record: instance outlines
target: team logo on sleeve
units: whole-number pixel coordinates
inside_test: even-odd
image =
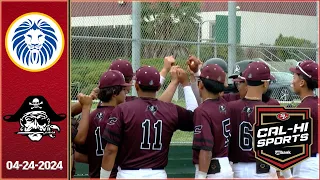
[[[7,31],[5,41],[5,45],[7,53],[13,63],[20,68],[27,71],[34,72],[38,72],[43,71],[53,66],[59,59],[62,54],[64,47],[64,36],[62,30],[57,22],[51,17],[45,14],[36,12],[32,12],[20,16],[11,24]]]
[[[194,127],[194,134],[200,134],[202,131],[202,127],[204,126],[200,125],[198,125]]]
[[[280,170],[284,170],[310,157],[312,141],[312,121],[310,117],[310,108],[303,109],[301,108],[286,108],[277,106],[273,107],[267,106],[258,106],[256,109],[256,123],[254,127],[254,149],[256,154],[256,158]]]
[[[117,121],[118,119],[115,117],[111,117],[108,119],[108,123],[106,124],[110,125],[114,125]]]
[[[20,122],[20,130],[15,134],[26,136],[32,141],[36,142],[41,140],[43,136],[48,136],[51,138],[56,138],[56,131],[60,132],[60,127],[50,122],[62,121],[66,118],[66,114],[56,114],[50,106],[46,99],[42,96],[28,96],[17,112],[13,115],[7,115],[2,118],[8,122]]]

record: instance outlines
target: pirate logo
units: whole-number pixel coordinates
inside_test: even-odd
[[[2,118],[8,122],[15,122],[20,121],[20,127],[19,132],[15,133],[26,136],[32,141],[36,142],[41,140],[43,136],[48,136],[51,138],[56,138],[56,131],[60,132],[59,126],[50,123],[52,122],[65,120],[67,114],[56,114],[50,106],[46,99],[42,96],[28,96],[17,112],[13,115],[6,115]]]
[[[100,112],[96,114],[96,119],[98,119],[100,121],[103,119],[104,115],[102,112]]]
[[[154,116],[157,111],[157,106],[150,105],[147,107],[147,111],[150,111]]]
[[[220,105],[219,108],[220,113],[226,113],[226,106],[224,105]]]
[[[247,106],[243,108],[243,112],[247,113],[248,116],[252,113],[253,109],[254,108],[248,107]]]

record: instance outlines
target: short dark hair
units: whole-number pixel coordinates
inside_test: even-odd
[[[151,86],[139,85],[140,89],[144,92],[156,92],[160,89],[159,88],[158,86]]]
[[[316,80],[314,80],[310,78],[303,74],[299,74],[299,75],[302,79],[306,81],[307,85],[307,88],[311,90],[313,90],[317,88],[318,88],[318,81]]]
[[[133,78],[131,75],[130,77],[128,76],[126,77],[125,75],[125,81],[126,83],[130,83],[130,82]]]
[[[250,86],[260,86],[261,85],[265,83],[262,81],[253,81],[247,80],[247,85]]]
[[[217,94],[224,91],[225,88],[223,83],[222,83],[208,79],[200,77],[200,79],[204,85],[204,86],[206,89],[208,91],[213,94]]]
[[[101,89],[100,88],[98,95],[98,99],[102,101],[103,102],[109,102],[111,99],[113,95],[120,95],[118,94],[122,91],[123,87],[121,86],[111,86],[113,87],[109,87]]]

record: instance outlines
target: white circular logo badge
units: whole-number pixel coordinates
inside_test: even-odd
[[[32,72],[38,72],[46,70],[53,66],[60,58],[63,52],[64,46],[64,36],[61,28],[57,22],[51,17],[45,14],[37,12],[33,12],[22,15],[13,21],[9,27],[6,34],[5,44],[7,53],[13,63],[20,68],[27,71]]]

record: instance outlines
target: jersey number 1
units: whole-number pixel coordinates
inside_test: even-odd
[[[96,146],[96,156],[103,156],[104,154],[103,148],[102,147],[101,136],[100,131],[100,127],[97,127],[95,130]]]
[[[150,136],[150,121],[151,120],[147,119],[141,124],[143,131],[142,137],[143,135],[142,141],[140,147],[140,149],[149,150],[151,149]],[[161,138],[162,134],[162,120],[157,120],[156,123],[153,124],[153,128],[155,129],[155,134],[154,141],[155,141],[152,146],[152,150],[161,150],[162,148]]]

